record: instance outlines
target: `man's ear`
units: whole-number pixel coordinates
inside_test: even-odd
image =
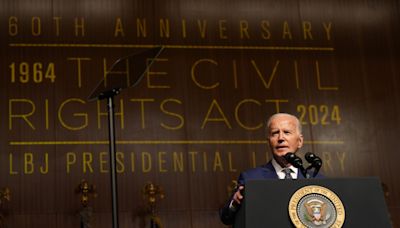
[[[301,148],[303,146],[304,138],[303,140],[303,136],[301,133],[299,136],[299,143],[298,148]]]

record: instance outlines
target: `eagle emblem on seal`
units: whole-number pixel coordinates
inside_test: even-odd
[[[327,212],[327,204],[320,200],[316,199],[313,199],[303,204],[306,209],[306,213],[304,215],[305,219],[310,222],[316,225],[322,225],[326,224],[326,221],[330,218],[330,214],[328,213]]]

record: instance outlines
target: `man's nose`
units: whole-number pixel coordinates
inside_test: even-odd
[[[281,142],[284,140],[284,135],[281,131],[278,136],[278,141]]]

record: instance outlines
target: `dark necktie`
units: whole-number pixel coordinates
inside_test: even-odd
[[[284,179],[292,179],[291,172],[292,172],[290,168],[285,168],[284,170],[283,168],[283,173],[284,171],[285,175]]]

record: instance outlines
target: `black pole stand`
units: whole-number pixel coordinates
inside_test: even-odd
[[[119,228],[118,217],[118,198],[117,183],[116,160],[116,154],[115,125],[114,98],[115,95],[118,95],[121,89],[113,89],[113,90],[103,93],[99,97],[99,99],[107,99],[108,116],[109,136],[109,146],[110,172],[111,182],[112,204],[112,228]]]
[[[135,69],[125,77],[115,77],[106,87],[105,78],[101,81],[89,97],[89,100],[98,100],[107,99],[108,115],[109,139],[109,148],[110,170],[111,182],[112,204],[112,228],[119,228],[118,217],[118,200],[116,162],[116,150],[114,110],[114,102],[113,98],[120,93],[122,89],[136,86],[139,83],[154,60],[161,52],[164,48],[160,46],[135,54],[118,59],[113,65],[108,73],[112,73],[114,69],[118,73],[121,67],[128,67],[128,69]],[[153,59],[149,64],[148,59]],[[126,77],[130,77],[128,81]],[[114,77],[110,77],[111,80]]]

